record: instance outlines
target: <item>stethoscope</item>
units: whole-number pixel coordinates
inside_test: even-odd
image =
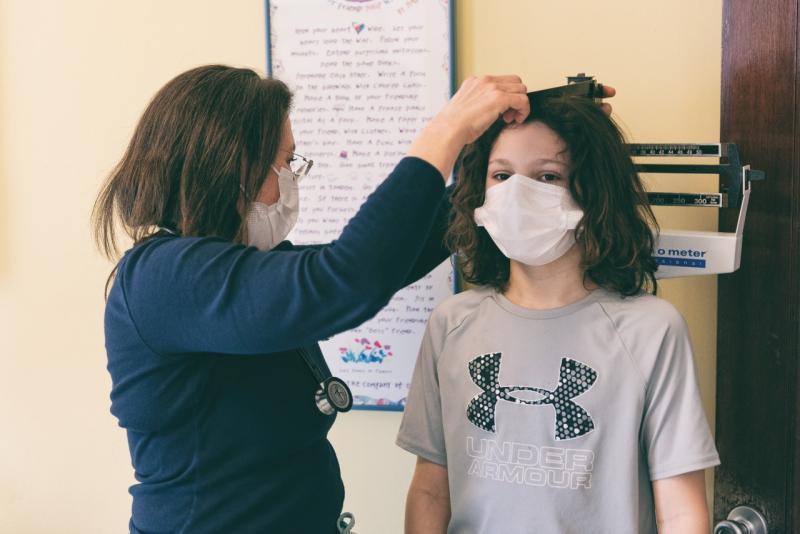
[[[345,382],[337,377],[332,376],[326,367],[321,366],[318,362],[324,362],[324,357],[317,344],[308,348],[302,347],[298,349],[305,363],[315,380],[319,384],[319,388],[315,393],[315,403],[318,410],[324,415],[332,415],[337,412],[347,412],[353,407],[353,395]],[[168,227],[160,226],[160,230],[170,235],[179,236],[178,232]]]
[[[315,394],[315,403],[318,410],[325,415],[332,415],[337,412],[348,412],[353,406],[353,396],[347,384],[339,378],[332,375],[317,363],[325,360],[317,344],[310,347],[302,347],[298,349],[304,361],[320,387]]]

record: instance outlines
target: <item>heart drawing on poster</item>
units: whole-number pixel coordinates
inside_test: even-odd
[[[360,34],[365,28],[365,24],[363,23],[353,22],[352,24],[357,34]]]

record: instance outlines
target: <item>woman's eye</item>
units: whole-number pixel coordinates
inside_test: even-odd
[[[496,173],[492,174],[492,178],[499,181],[504,181],[508,179],[511,175],[510,173],[502,172],[494,172]]]
[[[545,173],[541,175],[540,175],[539,179],[543,182],[555,182],[561,179],[559,175],[551,173]]]

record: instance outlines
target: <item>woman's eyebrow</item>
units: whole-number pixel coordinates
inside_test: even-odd
[[[499,159],[494,159],[489,161],[489,165],[495,164],[509,166],[511,165],[510,161],[509,161],[505,159],[497,158]]]

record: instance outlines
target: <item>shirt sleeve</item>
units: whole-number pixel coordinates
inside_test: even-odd
[[[433,166],[418,158],[404,158],[385,181],[367,199],[336,241],[325,246],[298,250],[281,248],[265,252],[213,238],[158,238],[132,249],[121,262],[109,299],[121,299],[143,341],[156,353],[195,353],[258,354],[278,352],[310,344],[354,327],[375,315],[411,275],[413,266],[419,259],[440,209],[445,190],[443,177]]]
[[[440,465],[446,465],[447,461],[443,428],[441,402],[437,367],[438,353],[434,340],[434,321],[432,317],[425,332],[415,367],[403,417],[396,442],[398,446],[420,457]]]
[[[448,258],[450,253],[445,245],[445,236],[449,220],[451,208],[450,196],[455,185],[447,187],[447,193],[442,195],[433,224],[419,256],[403,286],[410,285],[424,277]]]
[[[720,463],[699,393],[692,349],[685,321],[677,314],[665,333],[660,352],[648,381],[642,430],[642,446],[647,456],[651,480],[663,479],[714,466]]]
[[[408,277],[403,283],[402,288],[412,284],[425,276],[449,257],[450,253],[446,246],[444,240],[451,208],[450,196],[454,188],[454,184],[447,188],[446,194],[442,195],[433,224],[415,264],[414,264]],[[326,245],[292,245],[285,243],[295,250],[320,249]]]

